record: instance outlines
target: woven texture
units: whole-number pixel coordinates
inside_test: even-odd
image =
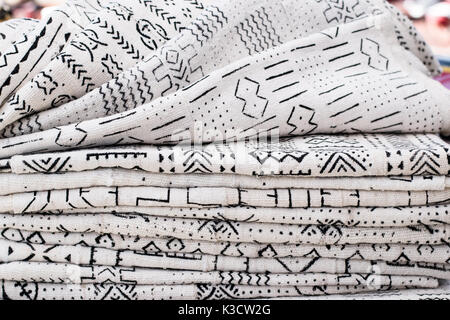
[[[69,0],[41,20],[19,19],[0,24],[0,134],[0,296],[4,299],[279,299],[340,298],[355,299],[448,299],[450,274],[450,146],[440,135],[450,134],[449,91],[431,78],[441,72],[429,47],[406,18],[384,0],[249,0],[110,0],[88,1]]]

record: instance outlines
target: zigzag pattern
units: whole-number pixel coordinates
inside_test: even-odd
[[[220,9],[216,7],[211,7],[216,10],[213,10],[209,8],[205,10],[206,12],[202,13],[200,17],[196,18],[192,23],[187,29],[196,39],[199,42],[200,46],[203,46],[204,42],[210,39],[214,34],[213,30],[217,31],[224,26],[223,20],[228,21],[228,19]],[[219,29],[218,24],[221,24]]]
[[[115,92],[115,97],[114,110],[114,114],[120,113],[119,108],[121,105],[125,107],[127,103],[127,93],[128,93],[132,100],[135,101],[134,98],[131,87],[132,87],[132,83],[131,79],[128,76],[127,78],[123,79],[126,80],[125,86],[122,81],[117,81],[116,84],[117,84],[119,88]],[[127,91],[127,88],[131,89]]]
[[[107,22],[103,20],[100,24],[98,20],[98,26],[101,28],[106,29],[106,33],[112,36],[112,39],[117,41],[117,43],[126,53],[130,55],[132,59],[137,60],[141,60],[144,58],[140,53],[138,49],[137,49],[122,36],[119,32],[120,31],[116,31],[113,25],[109,26]]]
[[[129,79],[129,85],[127,85],[127,87],[129,90],[129,95],[131,96],[132,106],[130,107],[135,108],[139,105],[138,104],[135,93],[135,88],[134,84],[138,81],[138,77],[135,73],[135,71],[133,68],[130,73],[130,74],[132,77],[132,79]],[[122,111],[125,111],[129,109],[129,99],[127,99],[126,102],[123,107],[124,110]]]
[[[367,170],[361,162],[353,155],[347,152],[333,152],[328,158],[321,169],[321,173],[326,172],[357,172],[360,170],[365,171]]]
[[[37,129],[37,131],[43,131],[42,125],[39,121],[39,114],[36,114],[35,116],[27,118],[21,119],[22,120],[26,123],[24,124],[31,130],[28,132],[32,132],[35,129]],[[33,126],[30,124],[34,123],[34,125]]]
[[[211,21],[210,27],[215,29],[216,33],[219,29],[218,26],[215,24],[219,23],[221,26],[222,28],[224,22],[220,21],[220,17],[215,14],[212,10],[208,8],[205,11],[198,19],[203,21],[203,23],[207,23],[202,19],[202,17],[206,18],[210,23]],[[216,21],[211,20],[209,16],[215,17]]]
[[[16,135],[38,131],[43,131],[42,126],[42,125],[39,121],[39,113],[29,117],[23,118],[22,118],[16,121],[18,124],[16,125],[17,129],[17,133],[15,134],[13,133],[14,127],[15,126],[11,126],[10,133],[11,131],[11,136]],[[6,130],[5,128],[5,134],[6,132],[7,128]]]
[[[216,18],[218,23],[220,23],[223,28],[223,21],[222,23],[221,19],[225,20],[225,22],[228,22],[228,18],[225,16],[224,12],[217,7],[218,6],[211,5],[210,7],[214,8],[215,10],[221,17],[217,16],[219,15],[214,14],[214,10],[213,12],[210,8],[207,8],[205,11],[211,12],[212,16]]]
[[[4,62],[0,63],[0,68],[2,68],[8,65],[8,61],[7,56],[11,56],[15,55],[19,53],[18,47],[19,45],[28,41],[28,37],[24,34],[23,33],[23,38],[21,41],[13,43],[13,49],[8,52],[7,52],[0,56],[3,57],[2,61]]]
[[[111,71],[110,66],[108,66],[103,60],[101,64],[105,67],[105,68],[107,72],[111,77],[112,78],[116,77],[115,76],[115,74]]]
[[[11,106],[17,106],[13,109],[16,111],[20,111],[20,115],[25,115],[31,113],[33,110],[31,106],[32,105],[26,104],[25,100],[21,100],[18,94],[14,95],[10,101],[8,101]]]
[[[270,45],[267,38],[263,36],[262,38],[257,38],[258,41],[260,46],[263,50],[267,48],[270,48]],[[258,33],[262,35],[264,35],[264,31],[261,29],[256,20],[254,15],[250,15],[251,18],[254,23],[254,26],[258,29]],[[272,46],[275,46],[275,44],[273,40],[272,42]],[[261,21],[263,25],[263,21]],[[250,23],[249,26],[251,27]],[[270,36],[269,32],[268,35]],[[271,40],[270,37],[269,39]]]
[[[216,300],[231,299],[235,299],[238,297],[239,289],[234,286],[236,285],[222,285],[218,286],[212,285],[204,285],[202,284],[197,286],[199,298],[201,300],[218,299]]]
[[[110,98],[114,99],[113,92],[114,94],[114,88],[111,87],[111,80],[104,85],[99,88],[99,93],[102,97],[103,104],[103,108],[106,110],[105,115],[109,115],[111,110],[112,109],[108,106],[114,102],[107,99]],[[104,91],[107,90],[109,91]]]
[[[203,33],[208,33],[211,35],[205,35],[208,39],[212,38],[212,37],[214,34],[212,30],[210,29],[210,25],[206,23],[203,19],[197,19],[197,21],[201,24],[199,25],[198,26],[200,29],[201,27],[200,25],[206,27],[201,29],[205,32]],[[195,25],[195,22],[194,23]]]
[[[25,54],[20,60],[19,62],[14,68],[0,87],[0,96],[3,92],[3,90],[11,85],[11,81],[13,77],[14,76],[18,75],[20,71],[20,68],[23,62],[27,61],[32,51],[36,50],[38,47],[39,43],[44,36],[46,35],[47,29],[47,25],[51,24],[54,20],[51,18],[49,18],[46,23],[46,25],[41,31],[35,38],[33,42]],[[24,41],[21,43],[26,43],[29,41]],[[26,37],[23,33],[22,36]],[[15,43],[15,45],[17,44],[19,43]]]
[[[93,78],[86,76],[82,75],[84,74],[88,74],[86,70],[82,69],[83,65],[75,63],[76,61],[73,57],[72,55],[65,53],[60,53],[56,58],[61,60],[71,71],[75,76],[76,74],[77,79],[80,80],[82,85],[87,87],[84,91],[89,92],[97,86],[93,83],[89,82]]]
[[[8,138],[14,136],[21,135],[37,131],[43,131],[42,124],[38,121],[39,117],[39,113],[31,116],[22,118],[16,121],[12,124],[7,127],[0,132],[0,138]]]
[[[258,10],[256,12],[261,21],[260,21],[264,28],[269,38],[272,42],[273,47],[282,43],[280,36],[277,34],[273,25],[269,18],[269,17],[264,8],[262,8],[262,13]],[[265,23],[265,20],[267,20],[268,24]],[[263,15],[264,17],[260,16]],[[274,38],[271,37],[273,36]]]
[[[122,75],[116,80],[107,82],[107,83],[99,88],[99,92],[102,96],[103,103],[103,107],[106,111],[106,115],[115,114],[130,109],[130,101],[133,108],[146,102],[153,99],[153,94],[151,91],[151,87],[149,83],[149,79],[145,77],[145,73],[137,67],[135,67],[127,74]],[[139,103],[136,97],[136,91],[140,101]],[[129,77],[125,76],[129,74]],[[147,88],[146,92],[144,88]]]
[[[257,12],[257,17],[254,15],[252,15],[243,22],[240,23],[240,25],[235,27],[239,35],[241,40],[244,44],[248,51],[250,55],[266,50],[277,45],[281,43],[281,39],[279,37],[275,32],[275,30],[271,24],[267,14],[263,10],[262,12],[258,10]]]
[[[411,170],[415,170],[413,175],[439,175],[439,170],[440,166],[438,162],[440,157],[438,153],[431,150],[423,149],[413,150],[413,154],[410,159],[412,165]]]
[[[197,20],[193,22],[189,28],[187,28],[189,32],[193,35],[200,44],[202,47],[203,45],[203,43],[209,39],[208,35],[206,34],[201,26]]]
[[[154,96],[152,92],[151,91],[151,86],[149,80],[145,75],[145,74],[143,70],[141,70],[137,65],[136,70],[140,74],[140,78],[145,82],[143,84],[139,81],[136,82],[137,86],[137,91],[140,92],[141,104],[143,104],[147,102],[152,100]],[[146,93],[143,88],[147,88],[147,89]]]
[[[245,28],[243,23],[240,23],[241,28],[237,27],[236,28],[236,29],[239,34],[241,39],[245,44],[245,45],[248,50],[250,55],[262,51],[262,49],[258,49],[252,36],[249,31]],[[252,30],[252,32],[254,31],[250,24],[248,20],[246,20],[247,24]],[[245,35],[239,33],[239,29],[245,32]],[[255,51],[251,51],[250,46],[250,45],[253,46],[254,50]],[[257,35],[255,39],[258,39]]]
[[[241,272],[220,272],[219,275],[222,283],[231,283],[237,285],[251,285],[255,286],[262,285],[267,285],[271,278],[269,274],[252,274]]]
[[[152,0],[144,0],[143,4],[150,10],[150,12],[154,14],[161,19],[174,27],[175,31],[179,32],[181,27],[181,22],[176,20],[177,19],[174,15],[173,17],[170,12],[164,10],[164,9],[157,7],[159,6],[154,5]]]
[[[200,10],[204,9],[204,7],[202,3],[200,3],[196,0],[184,0],[193,6],[197,9],[201,9]]]
[[[112,55],[108,54],[106,56],[101,59],[102,60],[102,64],[105,68],[107,72],[111,77],[111,78],[115,78],[117,74],[113,72],[114,70],[115,69],[119,71],[123,71],[123,69],[118,63],[118,62],[113,59]],[[107,62],[111,62],[112,67],[106,63]]]

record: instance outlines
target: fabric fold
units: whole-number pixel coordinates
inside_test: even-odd
[[[10,168],[13,173],[57,173],[93,170],[103,168],[139,169],[149,172],[173,174],[214,173],[227,174],[284,176],[289,175],[297,177],[328,177],[409,176],[449,175],[449,145],[437,135],[429,134],[356,134],[352,135],[317,135],[276,139],[263,139],[221,144],[187,146],[183,145],[167,146],[156,146],[152,145],[138,146],[95,148],[54,153],[44,152],[31,155],[13,155],[11,159],[5,161],[5,168]]]
[[[99,11],[90,18],[90,23],[86,25],[74,35],[64,49],[53,58],[48,65],[19,89],[0,109],[0,129],[25,116],[33,113],[63,104],[82,96],[115,77],[122,71],[131,67],[162,45],[168,40],[176,36],[178,32],[191,22],[204,8],[201,1],[190,2],[182,1],[176,6],[165,6],[165,1],[157,0],[150,1],[128,1],[125,5],[118,2],[98,1]]]
[[[377,244],[331,245],[324,246],[305,244],[272,244],[220,242],[197,241],[190,239],[180,239],[171,237],[163,238],[154,238],[123,236],[113,234],[77,233],[54,233],[38,231],[30,231],[14,229],[1,229],[0,235],[2,243],[1,261],[67,262],[66,258],[70,256],[70,262],[89,265],[94,264],[128,266],[148,266],[145,261],[147,257],[163,253],[187,255],[200,254],[215,256],[245,257],[252,258],[319,257],[349,260],[365,260],[384,261],[391,263],[423,262],[428,263],[448,264],[450,260],[450,250],[448,245]]]
[[[70,0],[53,10],[48,17],[44,17],[30,33],[25,32],[17,34],[17,40],[10,44],[7,49],[3,50],[2,61],[0,64],[0,104],[4,104],[7,101],[8,97],[28,81],[50,62],[55,55],[66,45],[72,35],[91,22],[91,17],[101,9],[98,2],[94,0]],[[25,107],[22,111],[26,111]]]
[[[385,244],[389,243],[406,244],[445,244],[450,240],[449,236],[450,228],[447,224],[437,222],[433,225],[422,225],[407,227],[374,227],[370,228],[358,227],[345,227],[338,223],[329,225],[320,224],[312,225],[308,224],[296,225],[261,223],[235,222],[225,220],[208,220],[173,218],[145,216],[133,214],[118,214],[114,215],[100,214],[85,214],[57,216],[53,215],[31,215],[17,216],[2,214],[0,218],[1,225],[5,228],[9,228],[33,231],[88,233],[93,232],[103,234],[111,233],[115,235],[156,238],[161,237],[165,238],[173,237],[203,241],[228,241],[237,243],[244,242],[267,244],[306,244],[327,245],[364,243],[369,244]]]
[[[80,285],[68,285],[48,284],[28,282],[14,282],[2,281],[1,290],[1,294],[5,299],[24,300],[116,300],[120,299],[127,300],[212,300],[235,299],[255,299],[259,298],[311,296],[333,294],[343,294],[363,292],[384,291],[394,289],[411,288],[410,286],[402,287],[383,286],[377,289],[369,288],[363,285],[352,286],[281,287],[274,290],[273,287],[263,286],[240,286],[230,285],[226,286],[200,285],[158,286],[115,285],[107,284],[78,286]]]
[[[291,188],[298,189],[325,189],[395,191],[441,191],[450,188],[450,179],[445,176],[403,176],[381,177],[342,177],[338,179],[330,177],[321,177],[293,176],[287,175],[275,177],[271,176],[254,176],[226,174],[176,174],[154,173],[138,170],[114,169],[96,169],[85,172],[70,172],[53,175],[43,173],[21,174],[4,173],[0,175],[0,195],[4,195],[36,191],[59,190],[68,189],[98,187],[136,187],[140,186],[184,188],[192,186],[201,187],[223,187],[257,189],[287,189]]]
[[[442,71],[432,51],[408,19],[385,0],[261,0],[88,0],[69,0],[40,20],[21,19],[0,23],[0,299],[54,299],[268,299],[336,296],[360,297],[447,298],[450,275],[450,146],[443,136],[450,134],[450,91],[432,78]]]
[[[217,1],[212,5],[208,4],[192,25],[187,27],[187,31],[181,31],[179,36],[171,39],[157,54],[146,57],[143,62],[124,72],[98,89],[75,101],[66,103],[54,110],[26,118],[5,129],[3,133],[3,137],[37,131],[112,114],[132,108],[184,87],[217,69],[247,55],[252,55],[293,39],[304,37],[312,33],[337,25],[363,19],[368,29],[375,27],[373,19],[380,14],[389,15],[397,35],[396,42],[408,50],[417,68],[426,73],[436,74],[439,68],[430,51],[418,33],[412,33],[413,26],[408,20],[402,19],[397,10],[383,1],[362,2],[345,8],[345,13],[331,13],[339,8],[334,4],[327,1],[304,1],[300,8],[296,1],[286,0],[277,2],[267,1],[235,1],[231,3]],[[156,28],[151,24],[147,29]],[[142,86],[149,88],[143,91]],[[256,38],[260,39],[253,43]]]
[[[262,53],[246,58],[214,71],[200,80],[183,89],[132,110],[107,117],[85,121],[19,137],[4,139],[0,144],[0,157],[42,150],[59,150],[87,146],[140,143],[162,144],[177,141],[188,141],[203,142],[241,140],[261,135],[274,134],[281,136],[327,133],[358,132],[436,132],[447,131],[438,106],[442,103],[441,97],[449,94],[444,87],[404,62],[404,56],[395,52],[393,26],[389,15],[380,15],[374,18],[379,28],[367,29],[365,23],[359,20],[340,26],[338,35],[331,40],[327,33],[336,33],[336,29],[328,30],[266,50]],[[326,65],[328,87],[319,86],[325,79],[323,71],[319,72]],[[346,62],[358,66],[337,71]],[[212,110],[223,115],[219,119],[210,115]],[[380,91],[373,91],[373,83],[377,83]],[[378,108],[368,106],[367,98]],[[351,110],[352,120],[345,113]],[[378,58],[370,59],[372,52]],[[406,82],[417,85],[404,86]],[[377,65],[370,65],[377,60]],[[304,69],[310,70],[305,75]]]
[[[343,285],[359,285],[363,283],[369,286],[387,286],[400,287],[404,286],[437,288],[437,280],[429,277],[409,276],[386,276],[382,275],[338,274],[311,273],[305,274],[298,273],[294,274],[266,274],[230,272],[220,272],[176,271],[140,268],[128,268],[97,266],[85,266],[48,263],[19,263],[9,263],[0,265],[0,277],[7,281],[19,281],[49,283],[75,284],[104,283],[148,285],[185,285],[196,284],[219,285],[240,285],[257,286],[263,284],[267,286],[280,287],[298,286]]]

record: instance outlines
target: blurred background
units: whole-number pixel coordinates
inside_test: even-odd
[[[419,31],[432,48],[434,52],[437,56],[447,74],[446,79],[449,81],[444,81],[450,88],[450,0],[393,0],[389,1],[396,6],[412,20]],[[62,4],[65,0],[0,0],[0,21],[4,21],[13,18],[31,18],[38,19],[47,12],[54,6]]]
[[[0,21],[2,21],[13,18],[30,18],[39,19],[41,16],[42,10],[46,10],[51,9],[52,6],[56,6],[61,4],[66,0],[32,0],[34,1],[26,0],[0,0]]]

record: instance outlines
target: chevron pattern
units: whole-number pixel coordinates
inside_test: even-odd
[[[120,48],[124,50],[132,59],[137,60],[142,60],[144,57],[140,52],[139,50],[135,48],[135,46],[128,41],[126,40],[124,36],[120,34],[120,32],[115,29],[114,25],[109,25],[107,21],[103,21],[99,18],[98,18],[94,21],[95,25],[96,23],[100,28],[105,29],[107,34],[111,35],[111,38],[116,41]]]
[[[55,58],[61,60],[77,78],[77,79],[81,81],[81,85],[85,87],[85,93],[89,92],[96,87],[95,83],[89,81],[93,80],[92,77],[87,76],[87,70],[83,69],[83,65],[76,63],[77,60],[70,54],[65,53],[61,53]]]

